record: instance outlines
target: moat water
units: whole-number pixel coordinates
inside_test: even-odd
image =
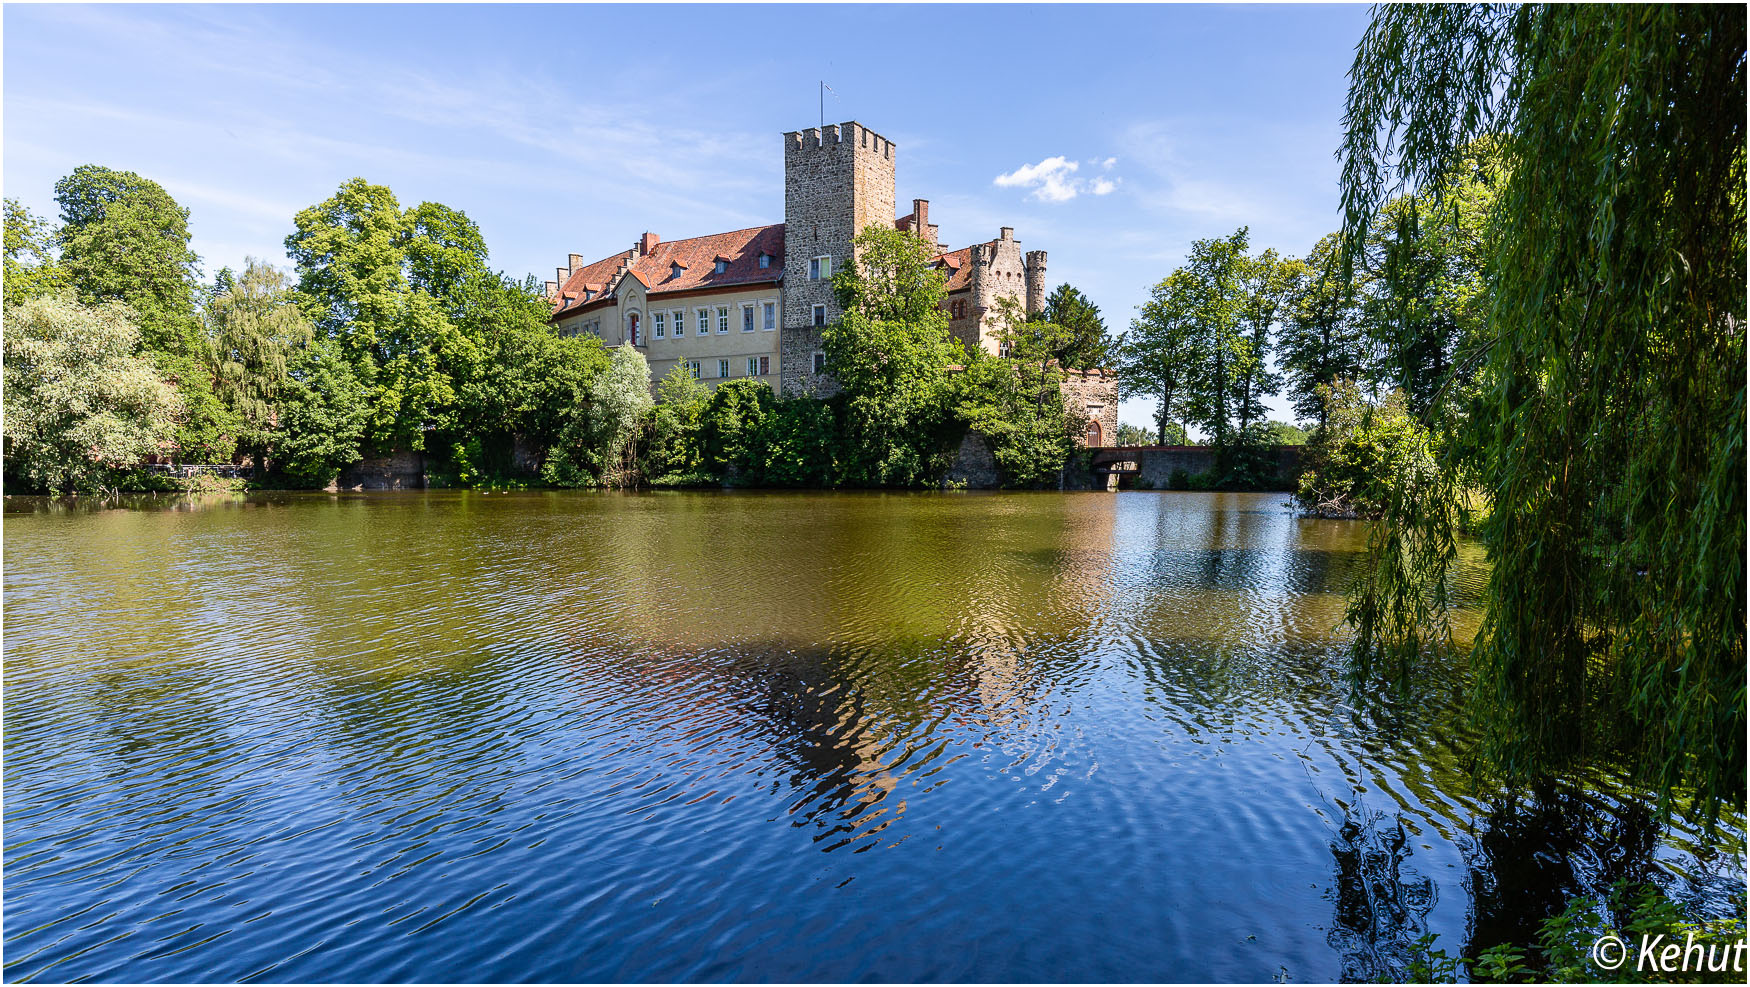
[[[1372,979],[1398,972],[1410,942],[1430,931],[1454,954],[1518,937],[1565,898],[1627,876],[1650,877],[1699,910],[1722,915],[1743,908],[1742,818],[1710,842],[1689,826],[1653,827],[1637,796],[1606,783],[1506,800],[1469,775],[1458,664],[1419,677],[1412,694],[1354,694],[1344,676],[1343,593],[1365,543],[1364,524],[1294,518],[1275,494],[650,494],[412,492],[363,495],[274,494],[78,505],[9,497],[4,518],[4,976],[11,981],[1166,980]],[[1456,576],[1459,599],[1475,601],[1485,574],[1474,552]]]

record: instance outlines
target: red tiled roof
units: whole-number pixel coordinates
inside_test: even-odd
[[[947,291],[952,292],[967,288],[970,284],[971,274],[970,253],[972,247],[964,247],[939,255],[935,260],[941,263],[947,268],[949,275],[946,286]]]
[[[621,252],[575,270],[559,288],[559,298],[563,301],[554,308],[554,314],[586,303],[585,292],[592,293],[588,301],[593,301],[619,269],[619,263],[627,257],[628,252]]]
[[[777,224],[681,240],[659,242],[648,255],[632,259],[629,273],[646,285],[651,295],[663,295],[727,286],[780,281],[783,269],[784,224]],[[580,291],[585,281],[606,282],[617,270],[626,253],[616,254],[576,271],[561,287],[561,294]],[[763,252],[771,257],[769,268],[759,268],[758,259]],[[555,306],[554,316],[578,305],[574,302]],[[715,262],[720,257],[728,262],[724,273],[716,273]],[[677,262],[681,267],[678,276],[673,267]]]

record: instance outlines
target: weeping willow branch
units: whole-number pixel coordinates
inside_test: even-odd
[[[1508,176],[1492,215],[1487,346],[1480,350],[1473,396],[1429,420],[1449,423],[1438,454],[1399,475],[1350,607],[1358,669],[1408,675],[1424,652],[1449,640],[1447,580],[1466,497],[1478,493],[1491,508],[1479,532],[1491,566],[1482,627],[1471,651],[1483,762],[1507,783],[1527,782],[1599,760],[1619,764],[1658,793],[1663,811],[1685,803],[1709,820],[1745,793],[1745,347],[1745,16],[1739,7],[1430,5],[1378,7],[1354,60],[1342,152],[1346,241],[1353,256],[1384,201],[1405,188],[1439,199],[1445,174],[1474,139],[1497,141]]]

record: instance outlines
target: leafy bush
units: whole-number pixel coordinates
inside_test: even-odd
[[[160,378],[150,358],[139,354],[139,335],[128,308],[112,302],[88,309],[68,297],[39,296],[4,309],[4,335],[6,472],[34,488],[54,491],[89,490],[112,485],[115,471],[167,450],[185,409],[176,392]]]
[[[1320,391],[1326,410],[1326,423],[1308,443],[1304,470],[1295,496],[1302,512],[1327,517],[1378,518],[1385,512],[1393,484],[1409,474],[1433,469],[1433,442],[1428,428],[1409,414],[1401,393],[1394,391],[1378,404],[1365,401],[1355,383],[1346,381]]]
[[[1695,921],[1654,885],[1635,887],[1625,883],[1617,885],[1604,899],[1578,898],[1542,923],[1536,943],[1526,944],[1503,943],[1485,950],[1476,958],[1455,957],[1436,947],[1437,937],[1431,933],[1417,940],[1415,953],[1403,976],[1406,981],[1420,983],[1454,983],[1462,969],[1468,969],[1471,980],[1488,983],[1695,983],[1720,981],[1719,971],[1691,970],[1671,973],[1638,969],[1637,955],[1642,940],[1664,935],[1666,942],[1686,946],[1691,934],[1705,957],[1710,946],[1716,958],[1723,952],[1729,955],[1746,934],[1744,917]],[[1596,963],[1592,951],[1595,943],[1607,935],[1620,939],[1629,949],[1624,962],[1616,969],[1604,969]]]

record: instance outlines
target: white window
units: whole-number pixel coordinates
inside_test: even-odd
[[[831,255],[826,255],[810,258],[809,271],[809,280],[817,280],[831,277]]]
[[[813,372],[816,374],[821,374],[825,372],[826,366],[825,354],[817,350],[813,355]]]
[[[760,372],[760,359],[757,357],[747,357],[747,371],[746,375],[750,377],[759,376]]]
[[[717,332],[721,334],[729,331],[729,307],[719,307],[717,310]]]
[[[826,306],[823,304],[814,304],[812,310],[813,326],[820,327],[826,325]]]
[[[684,335],[684,311],[677,310],[670,313],[673,330],[673,336],[678,338]]]
[[[701,365],[700,361],[695,360],[687,362],[688,371],[693,379],[700,379],[702,375]]]
[[[742,306],[742,332],[753,332],[755,329],[755,312],[753,304],[749,303]]]
[[[768,331],[773,331],[776,327],[776,303],[767,301],[763,303],[763,330]]]
[[[699,335],[707,335],[709,332],[709,309],[705,308],[701,308],[697,310],[697,330]]]
[[[719,359],[718,363],[719,377],[724,378],[730,377],[730,361],[727,359]]]
[[[664,338],[666,334],[665,325],[665,317],[664,313],[653,313],[653,334],[655,338]]]

